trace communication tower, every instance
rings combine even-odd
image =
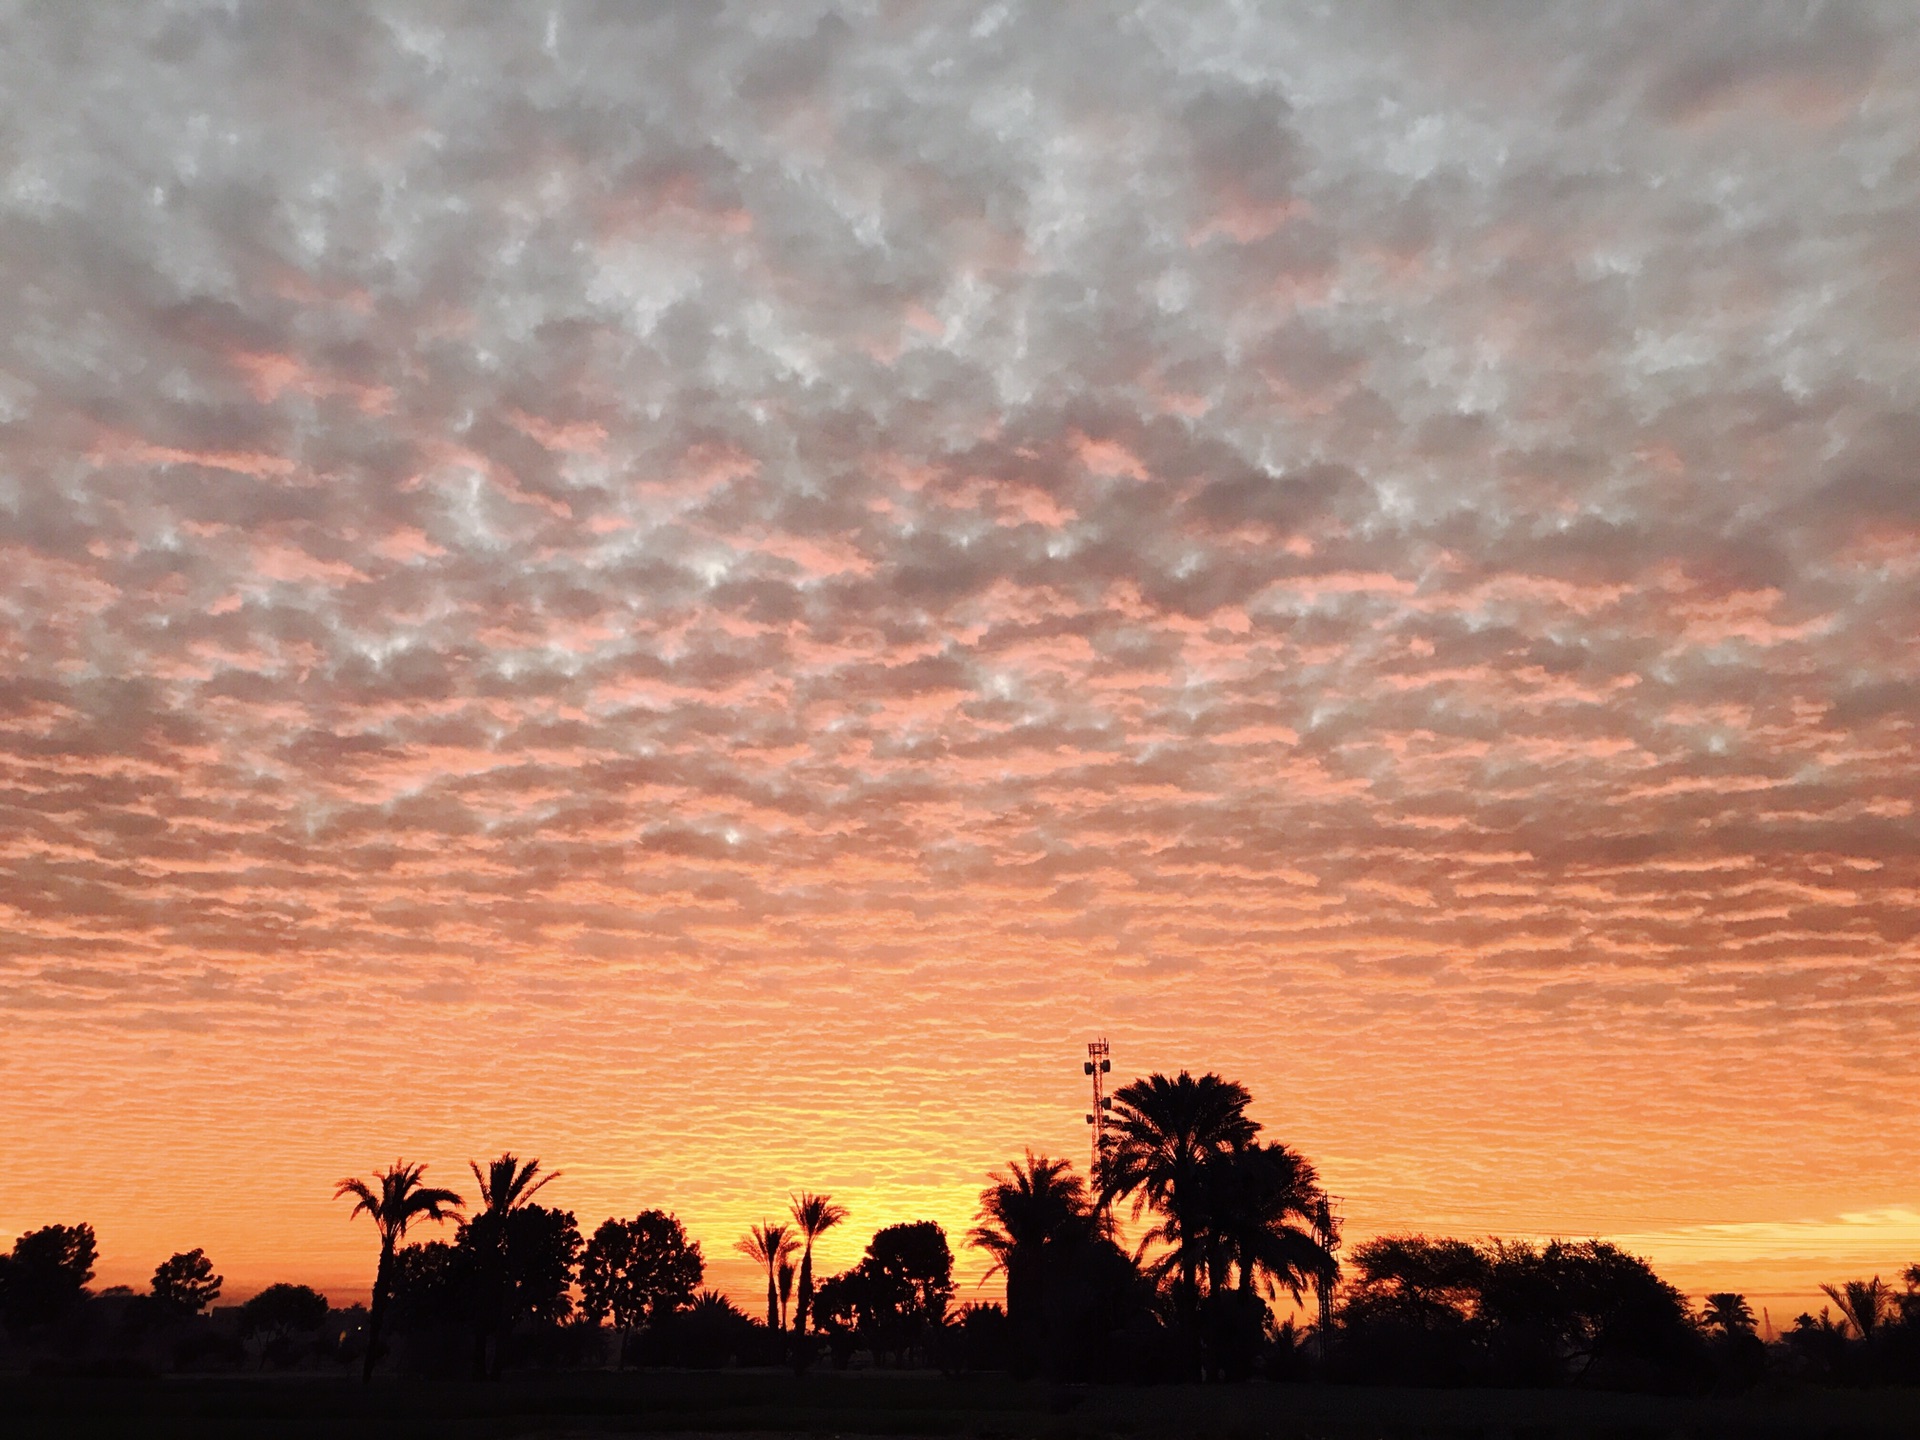
[[[1316,1348],[1320,1359],[1324,1361],[1328,1355],[1333,1331],[1333,1294],[1337,1278],[1337,1261],[1316,1277],[1315,1286],[1318,1310],[1318,1321],[1316,1331]],[[1322,1194],[1314,1213],[1313,1220],[1314,1238],[1331,1258],[1337,1250],[1339,1243],[1339,1211],[1340,1197]]]
[[[1084,1073],[1091,1077],[1092,1095],[1092,1110],[1086,1115],[1086,1122],[1091,1128],[1091,1145],[1090,1184],[1096,1195],[1100,1190],[1106,1144],[1106,1121],[1112,1102],[1105,1092],[1105,1076],[1112,1071],[1108,1042],[1104,1037],[1088,1043],[1088,1059],[1084,1064]]]

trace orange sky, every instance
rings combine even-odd
[[[832,1191],[855,1215],[819,1258],[834,1270],[882,1223],[933,1216],[958,1240],[986,1171],[1027,1147],[1083,1155],[1082,1046],[1106,1033],[1118,1073],[1213,1068],[1251,1087],[1262,1122],[1319,1164],[1356,1238],[1388,1230],[1617,1237],[1688,1289],[1742,1288],[1780,1323],[1830,1281],[1919,1261],[1920,847],[1913,802],[1919,693],[1920,49],[1913,23],[1847,11],[1677,18],[1662,5],[1491,24],[1480,7],[1284,15],[1186,3],[1109,19],[1063,6],[865,14],[525,11],[446,27],[413,13],[34,15],[0,61],[9,171],[0,206],[0,785],[0,1233],[85,1218],[101,1232],[100,1283],[141,1282],[170,1250],[204,1246],[237,1294],[279,1278],[363,1290],[374,1247],[331,1188],[402,1155],[456,1186],[468,1160],[509,1148],[566,1172],[547,1194],[592,1225],[652,1205],[676,1210],[736,1296],[758,1293],[731,1242],[798,1188]]]

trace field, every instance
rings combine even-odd
[[[985,1440],[1067,1440],[1071,1437],[1217,1437],[1221,1440],[1395,1437],[1471,1440],[1547,1440],[1759,1436],[1920,1436],[1920,1390],[1794,1390],[1734,1396],[1664,1397],[1573,1392],[1429,1391],[1307,1386],[1085,1387],[909,1374],[816,1374],[800,1378],[773,1372],[560,1375],[516,1378],[492,1385],[380,1382],[365,1388],[348,1379],[262,1376],[134,1381],[11,1377],[0,1379],[0,1436],[161,1440],[392,1435],[417,1440],[616,1435],[978,1436]]]

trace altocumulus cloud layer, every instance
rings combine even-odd
[[[225,1253],[229,1275],[354,1274],[364,1245],[325,1204],[329,1181],[403,1150],[449,1165],[507,1143],[560,1162],[583,1217],[671,1203],[720,1251],[791,1186],[833,1187],[868,1225],[924,1212],[962,1224],[981,1170],[1027,1142],[1080,1153],[1077,1045],[1105,1028],[1123,1069],[1215,1065],[1252,1083],[1269,1124],[1319,1158],[1359,1230],[1399,1224],[1721,1236],[1720,1267],[1861,1233],[1876,1264],[1912,1259],[1916,988],[1915,635],[1920,559],[1920,35],[1908,5],[415,5],[9,6],[0,26],[0,837],[7,1225],[91,1215],[130,1272],[188,1243]],[[259,1174],[271,1213],[207,1177]]]

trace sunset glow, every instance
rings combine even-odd
[[[653,1205],[676,1212],[743,1304],[762,1282],[733,1241],[804,1188],[853,1212],[820,1246],[822,1274],[852,1262],[877,1225],[933,1217],[953,1236],[966,1300],[985,1264],[960,1244],[987,1171],[1028,1147],[1086,1162],[1085,1042],[1111,1040],[1116,1076],[1213,1069],[1248,1086],[1265,1133],[1311,1156],[1355,1240],[1388,1231],[1616,1238],[1687,1291],[1743,1290],[1781,1325],[1828,1281],[1920,1262],[1920,827],[1914,815],[1920,667],[1920,35],[1869,8],[1563,7],[1535,23],[1394,5],[523,7],[223,7],[34,9],[0,47],[0,908],[0,1232],[86,1219],[100,1232],[99,1284],[141,1284],[171,1251],[204,1246],[238,1297],[278,1279],[363,1297],[374,1251],[333,1186],[403,1155],[458,1190],[469,1160],[510,1149],[564,1173],[542,1196],[591,1225]]]

